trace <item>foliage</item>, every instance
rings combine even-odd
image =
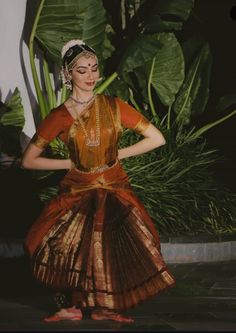
[[[1,102],[0,107],[0,142],[1,164],[3,167],[5,158],[3,156],[7,157],[7,161],[5,161],[8,165],[8,159],[12,157],[13,160],[21,155],[20,136],[25,121],[23,108],[20,93],[17,87],[16,88],[8,102],[5,103]]]
[[[167,139],[167,145],[150,153],[124,161],[124,165],[130,176],[132,184],[136,192],[141,198],[162,234],[175,234],[208,232],[213,233],[235,232],[235,196],[214,182],[208,167],[215,162],[217,152],[209,151],[202,139],[205,132],[236,114],[236,110],[232,108],[234,96],[226,96],[220,100],[219,109],[227,109],[227,114],[199,128],[196,124],[196,117],[201,113],[205,112],[209,96],[209,87],[211,75],[212,56],[209,44],[204,40],[194,36],[181,44],[178,39],[185,22],[190,19],[194,4],[194,0],[143,0],[137,1],[127,0],[124,7],[121,1],[97,0],[58,0],[56,6],[54,0],[42,0],[33,27],[30,40],[30,55],[32,70],[42,118],[53,108],[66,99],[65,86],[60,92],[54,91],[49,69],[51,59],[60,67],[60,49],[65,42],[73,38],[83,39],[96,49],[100,60],[104,81],[95,89],[97,93],[116,95],[130,102],[150,119],[164,134]],[[46,99],[41,89],[38,75],[34,63],[34,44],[35,40],[44,54],[43,64],[44,76],[42,84],[46,86]],[[51,153],[62,158],[68,155],[66,149],[58,139],[51,144]],[[125,146],[137,140],[137,135],[126,130],[120,144]],[[52,188],[42,194],[42,199],[46,201],[54,190]]]
[[[216,234],[231,233],[236,232],[236,196],[218,184],[209,172],[209,168],[218,158],[216,152],[207,150],[203,142],[200,143],[195,141],[188,145],[183,145],[177,146],[174,140],[169,137],[167,141],[175,144],[174,147],[168,144],[157,152],[156,151],[128,159],[122,163],[129,176],[132,185],[136,193],[144,204],[155,222],[159,232],[163,235],[194,235],[202,233]],[[133,136],[129,130],[124,133],[123,144],[125,146],[135,142]]]

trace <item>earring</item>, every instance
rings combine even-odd
[[[67,77],[67,79],[65,83],[64,83],[67,89],[70,89],[68,90],[72,91],[72,76],[69,74]]]
[[[61,73],[61,78],[63,83],[66,87],[68,90],[72,90],[72,77],[71,73],[68,70],[67,65],[64,69],[62,66]]]

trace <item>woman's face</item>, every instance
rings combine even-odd
[[[84,91],[88,92],[93,90],[99,77],[99,70],[97,60],[95,57],[87,57],[81,56],[83,57],[79,58],[72,70],[71,74],[72,76],[72,83],[74,88],[76,87],[83,91]]]

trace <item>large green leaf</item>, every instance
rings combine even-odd
[[[113,96],[117,96],[126,101],[129,99],[129,88],[127,84],[122,77],[118,77],[117,79],[112,82],[106,90],[105,89],[106,94]]]
[[[183,23],[179,20],[186,20],[188,17],[192,9],[192,1],[183,2],[169,1],[164,0],[164,1],[153,0],[151,1],[146,1],[143,7],[140,8],[140,12],[144,11],[142,26],[146,32],[165,32],[169,31],[178,30],[177,31],[182,29]],[[140,15],[140,13],[137,14]]]
[[[139,100],[141,100],[146,103],[148,103],[148,77],[149,71],[147,71],[147,66],[143,66],[136,69],[133,74],[134,76],[133,82],[133,86],[132,88],[136,94]]]
[[[182,29],[183,23],[181,22],[166,21],[161,19],[159,15],[154,15],[156,16],[152,16],[145,26],[145,31],[149,33],[162,32],[174,31],[173,30],[179,31]]]
[[[103,47],[109,48],[109,46],[105,32],[107,22],[106,17],[106,13],[101,0],[44,0],[44,2],[36,30],[36,37],[42,44],[58,64],[62,63],[60,59],[61,57],[60,52],[64,43],[72,39],[82,39],[95,49],[99,57],[102,57]],[[106,56],[110,53],[106,52]]]
[[[147,0],[140,7],[133,20],[134,21],[138,22],[138,27],[143,31],[151,33],[160,32],[164,32],[176,30],[181,30],[183,23],[189,16],[194,5],[194,1],[190,0]]]
[[[177,115],[176,122],[181,125],[190,123],[191,115],[194,114],[198,114],[204,111],[208,100],[209,94],[209,86],[211,67],[212,59],[209,46],[207,42],[201,49],[199,53],[194,60],[189,68],[184,82],[179,92],[176,100],[174,104],[174,110]]]
[[[159,9],[159,13],[162,15],[173,15],[182,20],[187,20],[194,6],[194,0],[157,0],[157,5]]]
[[[181,45],[184,57],[185,63],[185,69],[187,70],[199,52],[199,50],[203,47],[206,42],[207,41],[200,36],[198,35],[193,35],[188,39],[184,41]]]
[[[155,36],[144,35],[140,35],[135,39],[133,41],[126,50],[126,51],[122,59],[118,69],[118,72],[126,71],[128,72],[132,71],[136,68],[142,66],[149,61],[154,57],[158,47],[162,46],[161,45],[159,41]]]
[[[157,49],[154,65],[152,72],[151,78],[151,83],[158,95],[160,99],[164,105],[168,106],[172,105],[175,99],[175,96],[183,82],[184,78],[184,59],[183,55],[182,50],[174,34],[172,33],[159,33],[159,40],[163,46]]]
[[[20,138],[20,134],[25,123],[24,112],[20,95],[18,88],[16,88],[13,93],[9,101],[5,104],[1,102],[0,109],[0,152],[6,154],[10,156],[19,156],[21,153]]]
[[[9,126],[9,125],[17,127],[23,128],[25,122],[24,111],[20,94],[18,88],[16,88],[13,93],[10,99],[6,104],[6,106],[3,105],[6,111],[7,112],[3,113],[0,119],[0,123],[5,126]]]

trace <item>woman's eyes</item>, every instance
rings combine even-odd
[[[84,74],[87,72],[85,71],[78,70],[77,72],[80,74]],[[98,71],[98,67],[97,67],[93,69],[92,68],[92,72],[97,72]]]

